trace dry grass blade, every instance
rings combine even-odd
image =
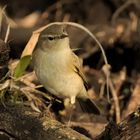
[[[3,20],[6,21],[7,30],[6,33],[4,41],[6,43],[8,41],[8,37],[10,33],[10,21],[5,12],[6,6],[2,7],[4,8],[0,8],[0,34],[2,29],[2,24]],[[5,24],[5,23],[4,22],[4,24]]]
[[[4,90],[4,89],[9,87],[10,83],[10,80],[6,80],[4,83],[0,84],[0,91]]]
[[[21,58],[25,57],[23,56],[31,55],[34,49],[39,37],[39,34],[34,34],[34,32],[27,44],[23,52],[22,53]]]
[[[129,6],[134,3],[136,3],[136,2],[132,0],[128,0],[121,6],[119,6],[121,7],[117,9],[115,13],[114,13],[112,17],[112,21],[111,21],[113,25],[115,22],[115,21],[119,15],[120,15],[123,10],[124,10]]]
[[[10,32],[10,24],[8,24],[6,33],[5,37],[4,42],[7,43]]]
[[[2,9],[0,6],[0,33],[2,29],[2,23],[4,12],[6,7],[5,5]]]
[[[119,123],[121,119],[120,118],[120,109],[118,95],[117,97],[117,92],[114,87],[112,82],[110,79],[109,84],[109,86],[111,91],[114,102],[115,109],[116,117],[116,122]]]
[[[1,33],[2,25],[2,9],[0,7],[0,31]]]

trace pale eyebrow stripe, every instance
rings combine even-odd
[[[40,37],[46,38],[50,37],[58,39],[62,39],[63,38],[68,37],[68,34],[63,34],[61,35],[53,35],[55,36],[51,35],[43,35]]]

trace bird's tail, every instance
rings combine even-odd
[[[83,111],[90,113],[93,113],[97,115],[100,115],[100,110],[94,102],[94,101],[88,98],[84,99],[85,98],[77,98],[78,101]]]

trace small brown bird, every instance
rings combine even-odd
[[[92,112],[96,114],[100,114],[100,112],[98,108],[92,100],[88,97],[87,90],[87,83],[85,79],[85,77],[82,71],[82,66],[81,62],[78,57],[74,53],[70,47],[68,34],[67,33],[64,25],[52,25],[42,31],[39,37],[35,50],[34,50],[32,58],[35,72],[38,78],[41,83],[49,92],[58,97],[64,99],[68,98],[70,99],[70,103],[73,104],[76,102],[76,98],[81,102],[80,104],[90,112]]]

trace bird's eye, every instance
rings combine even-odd
[[[54,38],[52,37],[48,37],[48,40],[52,41]]]

